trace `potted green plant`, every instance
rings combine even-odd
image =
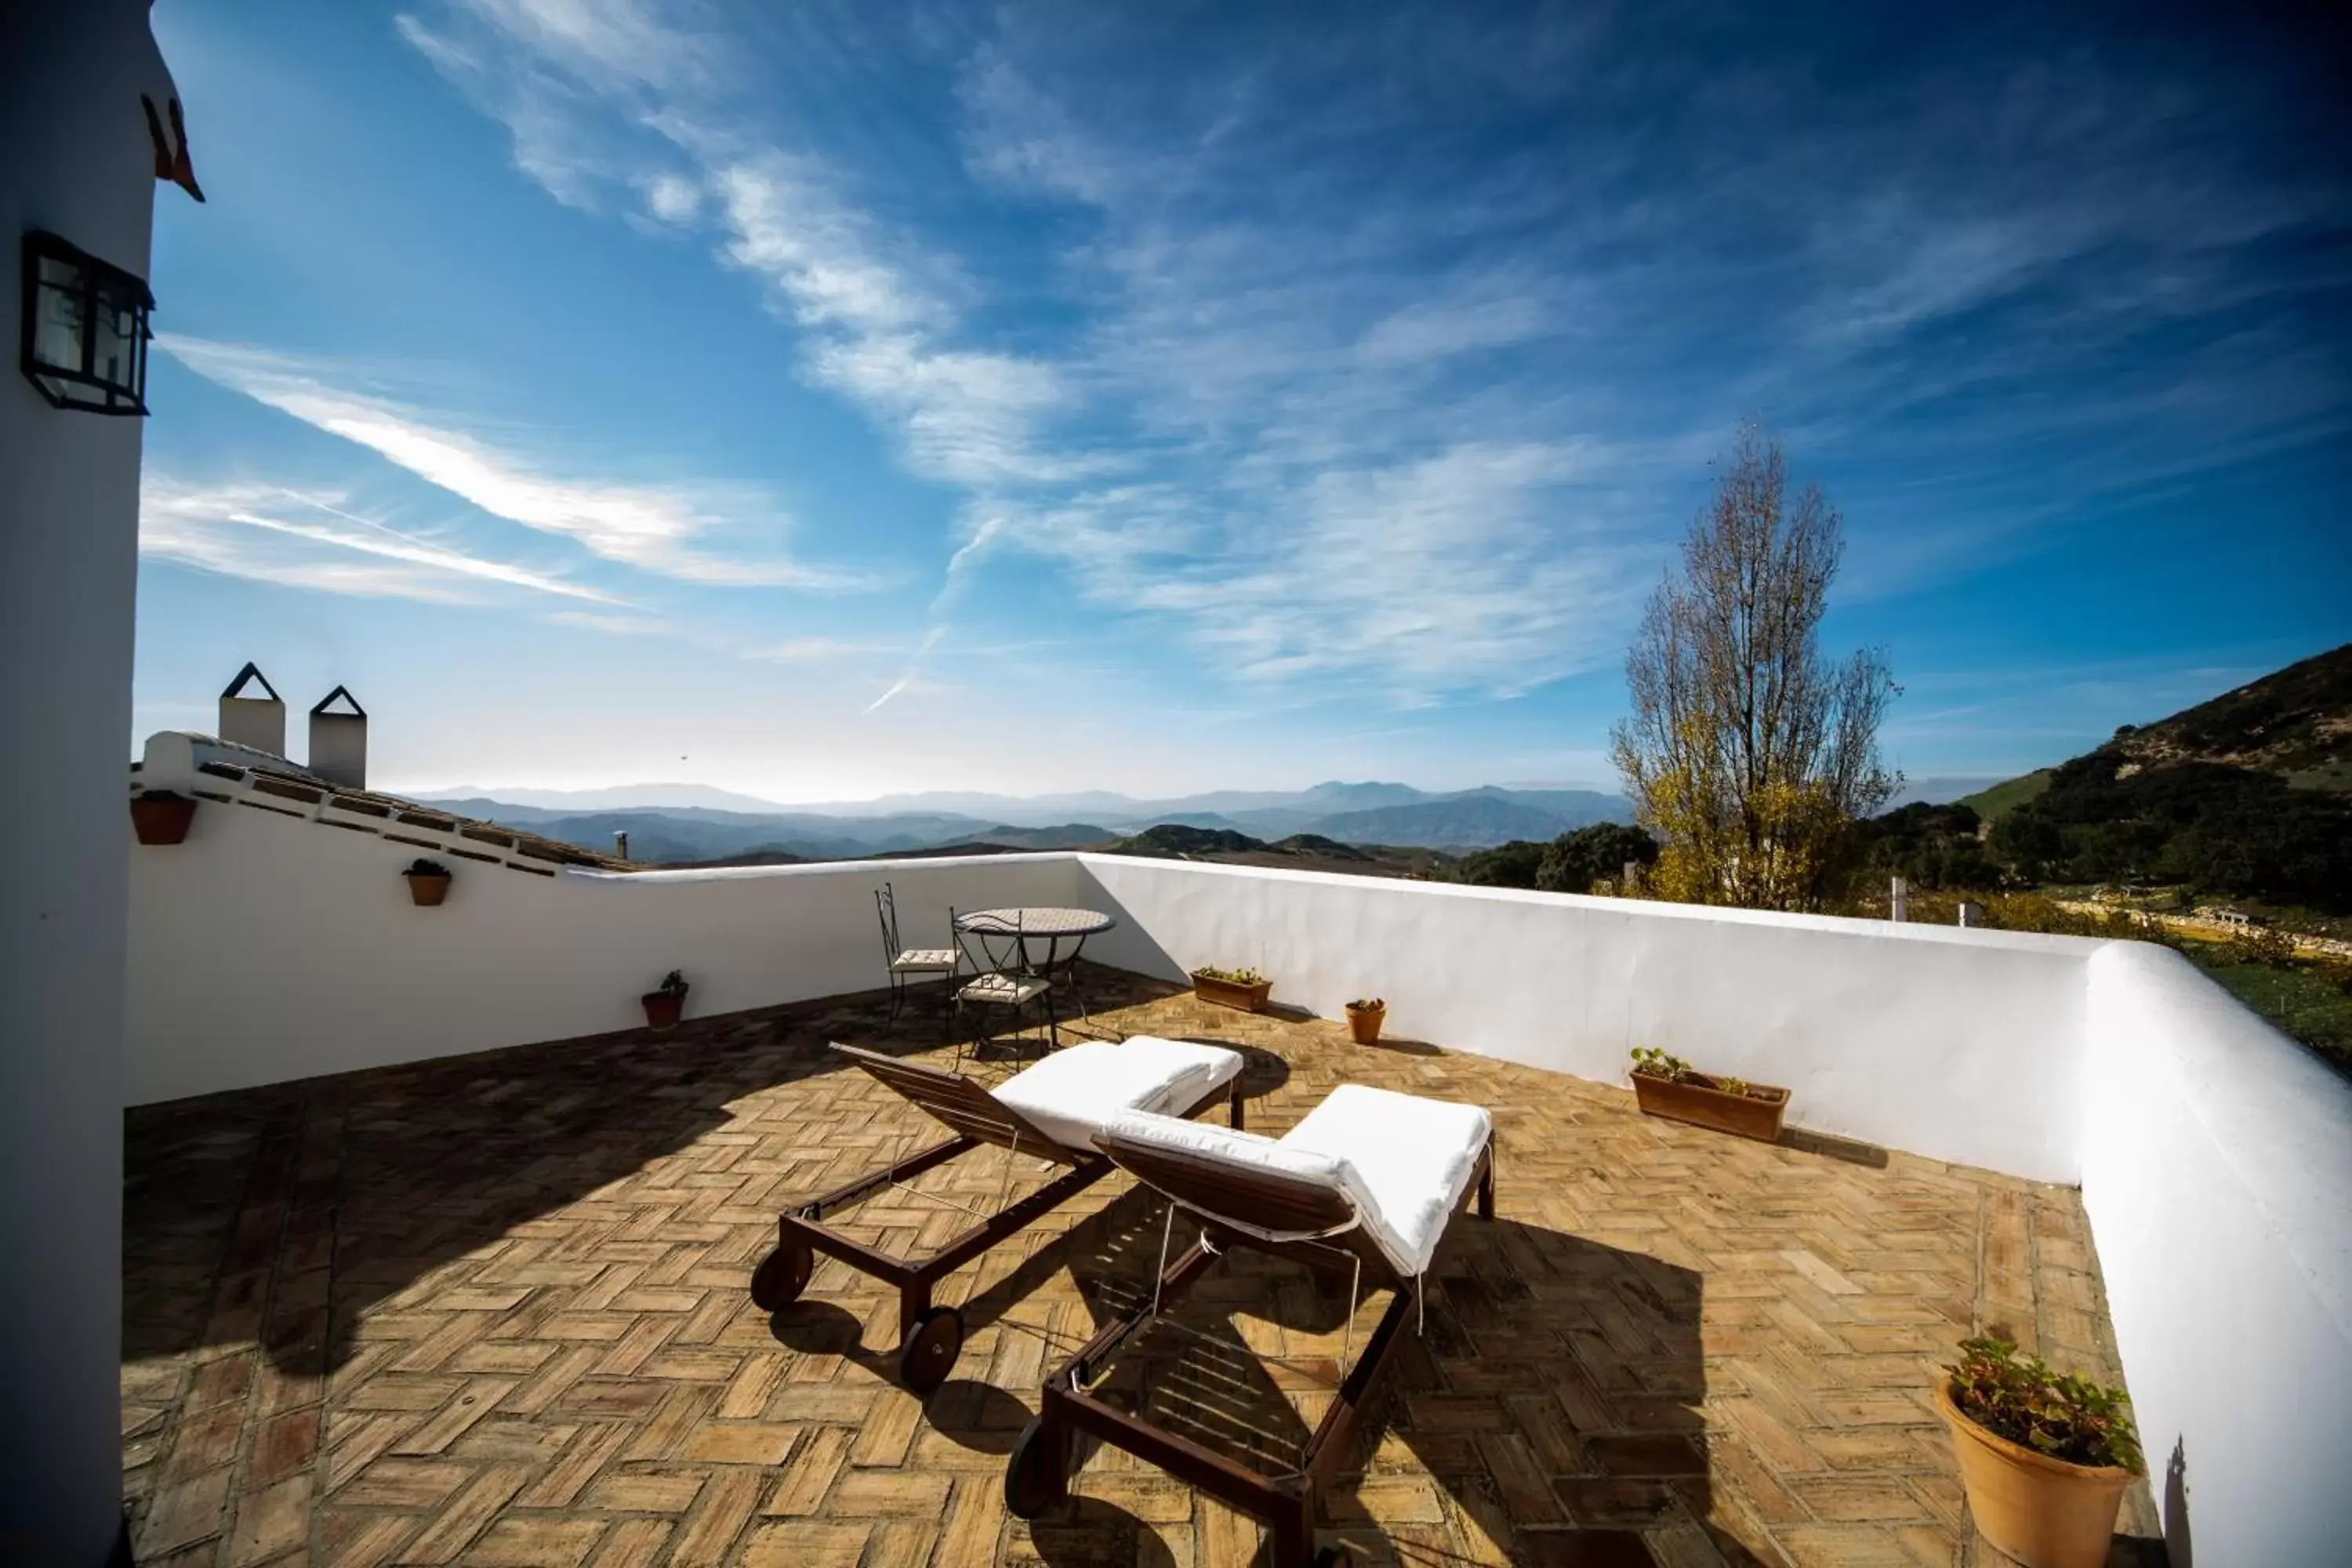
[[[444,903],[453,879],[452,873],[443,865],[428,858],[417,858],[401,874],[406,881],[413,902],[419,907],[436,907]]]
[[[1270,979],[1252,968],[1232,970],[1205,966],[1193,970],[1191,976],[1197,997],[1253,1013],[1262,1012],[1270,991]]]
[[[1784,1088],[1751,1083],[1735,1077],[1705,1075],[1687,1063],[1655,1047],[1634,1047],[1631,1075],[1640,1110],[1644,1113],[1769,1142],[1778,1141],[1790,1092]]]
[[[664,1032],[675,1027],[680,1022],[684,1002],[690,986],[679,970],[674,969],[667,973],[656,989],[641,996],[648,1027],[656,1032]]]
[[[1385,1016],[1385,1001],[1378,997],[1354,999],[1346,1005],[1346,1013],[1351,1035],[1355,1042],[1361,1045],[1375,1044],[1380,1037]]]
[[[130,799],[130,811],[138,842],[142,845],[176,845],[184,841],[197,805],[195,799],[169,791],[147,791]]]
[[[2029,1568],[2100,1568],[2106,1563],[2122,1497],[2145,1468],[2124,1393],[2075,1375],[2059,1373],[2002,1338],[1979,1337],[1961,1342],[1959,1360],[1937,1384],[1937,1404],[1948,1427],[1976,1527],[1993,1546]]]

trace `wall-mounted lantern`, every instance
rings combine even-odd
[[[56,407],[117,416],[145,416],[148,412],[144,398],[152,297],[143,280],[44,231],[31,231],[24,237],[20,369],[47,399]]]

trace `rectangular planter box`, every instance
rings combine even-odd
[[[1736,1094],[1717,1087],[1713,1079],[1699,1076],[1678,1083],[1638,1072],[1631,1076],[1642,1112],[1768,1142],[1778,1141],[1790,1094],[1787,1089],[1759,1084],[1750,1085],[1751,1094]]]
[[[1196,995],[1204,1000],[1255,1013],[1263,1011],[1270,992],[1270,980],[1246,984],[1194,973],[1192,978]]]

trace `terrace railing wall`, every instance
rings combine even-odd
[[[129,1094],[134,1102],[635,1026],[637,995],[672,966],[688,973],[697,1016],[875,988],[883,983],[870,889],[890,879],[907,933],[945,930],[948,907],[1074,903],[1108,910],[1120,923],[1088,944],[1089,958],[1175,981],[1198,963],[1258,967],[1274,977],[1276,1000],[1328,1016],[1368,992],[1388,1000],[1390,1032],[1601,1081],[1621,1082],[1631,1047],[1656,1045],[1712,1068],[1790,1087],[1794,1123],[1912,1152],[2083,1187],[2168,1532],[2210,1563],[2320,1564],[2342,1560],[2336,1478],[2352,1471],[2352,1089],[2174,955],[2141,945],[1066,853],[627,875],[465,862],[444,907],[414,908],[397,873],[415,851],[379,834],[209,801],[183,846],[131,850]]]

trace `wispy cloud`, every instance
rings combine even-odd
[[[772,504],[750,492],[729,492],[713,487],[650,485],[555,469],[456,427],[451,421],[345,384],[333,368],[255,347],[159,334],[157,343],[196,373],[325,432],[354,443],[498,518],[572,540],[606,560],[688,582],[712,584],[761,584],[835,589],[860,585],[860,577],[764,553],[719,552],[706,542],[730,534],[782,532],[786,522]]]
[[[676,622],[656,616],[611,612],[566,610],[551,613],[544,617],[548,622],[582,629],[623,636],[670,637],[682,635],[682,629]]]
[[[356,595],[396,597],[446,603],[481,603],[488,590],[507,588],[614,606],[624,602],[597,590],[512,563],[486,558],[448,548],[346,508],[343,497],[311,494],[260,483],[192,484],[152,470],[142,482],[141,553],[249,579]]]
[[[1823,112],[1819,61],[1788,31],[1671,47],[1599,10],[1574,18],[1402,8],[1377,27],[1293,22],[1139,25],[1099,7],[1015,0],[976,18],[876,7],[779,22],[794,47],[772,51],[764,14],[633,0],[455,0],[403,33],[514,137],[517,163],[559,199],[704,237],[720,265],[759,279],[806,383],[847,399],[890,436],[908,469],[963,500],[921,638],[875,707],[904,694],[992,562],[1050,563],[1106,617],[1175,631],[1204,677],[1402,702],[1520,692],[1612,659],[1715,453],[1739,417],[1761,413],[1810,459],[1841,462],[1860,586],[1904,593],[2046,539],[2090,499],[2343,433],[2351,406],[2341,354],[2272,336],[2303,301],[2343,284],[2340,251],[2306,244],[2347,194],[2322,162],[2264,161],[2221,65],[2126,47],[2075,56],[2062,21],[2021,65],[1957,39],[1925,73],[1895,58]],[[761,100],[736,74],[823,99],[912,36],[928,81],[952,61],[951,168],[904,150],[908,124],[867,138]],[[2028,443],[2063,444],[2021,489],[2012,455]]]
[[[755,660],[788,664],[816,664],[906,654],[907,644],[815,637],[804,637],[745,649],[743,657]]]

